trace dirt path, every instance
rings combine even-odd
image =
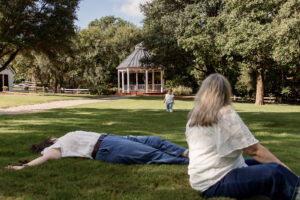
[[[102,102],[112,100],[116,100],[130,98],[128,97],[121,97],[117,96],[119,97],[111,97],[99,99],[87,100],[73,100],[57,101],[46,103],[30,105],[25,105],[13,107],[2,109],[0,109],[0,115],[20,114],[25,114],[32,113],[41,112],[45,110],[60,108],[66,107],[79,105],[82,104],[87,104],[91,103]]]

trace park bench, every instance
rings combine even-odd
[[[233,96],[232,99],[233,102],[253,102],[256,100],[252,98],[247,98],[243,97]],[[280,104],[280,100],[276,97],[264,97],[264,103],[277,103],[279,102]]]
[[[267,103],[276,103],[277,102],[277,98],[275,97],[264,97],[264,102]]]

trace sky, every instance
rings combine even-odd
[[[114,15],[115,17],[119,17],[123,19],[132,23],[138,27],[141,28],[143,24],[142,22],[144,18],[143,14],[140,11],[139,7],[140,3],[144,3],[148,0],[82,0],[79,5],[79,10],[78,8],[77,14],[78,20],[74,23],[82,29],[87,28],[88,24],[92,21],[99,18],[110,15]]]

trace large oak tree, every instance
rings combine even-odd
[[[0,71],[5,70],[18,54],[22,53],[24,55],[33,51],[44,54],[50,57],[57,55],[57,52],[63,52],[67,48],[72,34],[73,36],[75,32],[74,20],[76,19],[76,10],[80,0],[4,0],[0,0],[0,59],[1,63],[0,67]]]

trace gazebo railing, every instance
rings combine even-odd
[[[138,89],[135,84],[131,84],[130,87],[130,91],[146,91],[146,85],[144,84],[139,84],[138,87]],[[154,90],[152,88],[152,84],[149,84],[148,87],[148,92],[155,91],[156,92],[160,92],[161,90],[161,84],[154,84]],[[126,91],[124,91],[125,93],[128,89],[127,85],[124,85],[124,90]]]

